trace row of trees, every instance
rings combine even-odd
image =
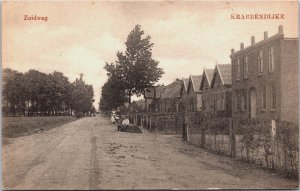
[[[93,106],[94,98],[93,86],[85,84],[81,74],[80,79],[76,79],[73,83],[69,82],[68,78],[61,73],[56,71],[50,74],[46,74],[35,70],[30,70],[26,73],[22,73],[8,68],[2,70],[2,88],[3,86],[2,95],[2,104],[3,114],[16,116],[17,115],[31,116],[40,115],[72,115],[74,112],[79,115],[91,112],[95,112],[95,108]]]
[[[152,58],[152,49],[154,44],[150,42],[151,37],[149,36],[143,37],[144,33],[141,29],[141,25],[136,25],[127,37],[127,41],[125,42],[126,48],[125,52],[117,52],[117,60],[113,63],[106,63],[104,68],[108,73],[108,79],[102,88],[102,91],[100,101],[100,110],[106,112],[116,109],[123,106],[125,102],[131,103],[131,97],[134,95],[140,96],[140,95],[144,94],[145,90],[153,86],[160,78],[164,73],[163,69],[158,67],[159,62]]]

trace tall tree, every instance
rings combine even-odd
[[[122,89],[122,85],[115,80],[114,77],[112,77],[108,79],[108,80],[102,87],[101,97],[100,102],[99,109],[102,111],[107,112],[117,108],[123,106],[124,104],[128,99],[127,99],[125,91]]]
[[[154,83],[158,81],[164,72],[163,69],[158,67],[159,62],[152,58],[152,49],[154,44],[150,42],[151,37],[149,36],[143,37],[144,33],[141,29],[141,25],[136,25],[134,29],[129,34],[125,43],[126,47],[125,53],[117,52],[117,60],[114,64],[112,63],[106,63],[105,68],[111,76],[118,76],[115,78],[121,85],[122,83],[123,88],[127,95],[129,103],[131,103],[131,98],[134,94],[138,96],[144,93],[146,89],[154,85]]]
[[[94,98],[94,93],[92,85],[88,85],[83,81],[82,76],[80,79],[76,79],[73,83],[74,88],[72,93],[75,100],[74,100],[72,108],[74,109],[76,113],[80,115],[88,112],[92,110],[93,110],[93,105],[92,105],[94,101],[93,96]]]

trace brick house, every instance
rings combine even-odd
[[[233,48],[231,51],[232,75],[232,82],[233,102],[232,107],[233,113],[233,117],[250,118],[270,119],[294,122],[298,124],[299,120],[298,101],[298,38],[285,38],[283,32],[283,26],[278,26],[278,33],[268,38],[268,33],[264,31],[264,39],[256,44],[255,41],[255,37],[251,36],[251,45],[245,49],[242,42],[240,46],[240,50],[235,52]]]
[[[175,81],[168,85],[164,87],[163,91],[162,91],[158,101],[159,110],[158,111],[162,113],[168,112],[172,112],[179,111],[180,97],[181,96],[180,93],[182,84],[182,80],[178,79],[175,80]]]
[[[144,97],[145,99],[145,111],[148,112],[156,112],[160,111],[159,100],[161,97],[162,92],[163,92],[166,87],[163,84],[162,86],[158,85],[159,86],[155,86],[145,91]]]
[[[224,116],[228,117],[232,116],[232,93],[231,86],[232,88],[231,69],[231,64],[216,64],[213,75],[210,90],[206,96],[207,97],[213,98],[213,113],[218,116]]]
[[[155,87],[153,87],[145,91],[144,95],[145,103],[145,110],[146,112],[150,112],[150,105],[153,101],[155,98]]]
[[[145,100],[137,100],[139,101],[134,101],[130,104],[129,109],[129,110],[131,113],[135,113],[144,112],[145,110],[145,102],[146,104]]]
[[[185,109],[188,111],[201,111],[202,109],[202,94],[200,90],[200,87],[202,79],[202,75],[191,75],[189,78],[189,80],[187,90],[187,106],[189,106]]]
[[[209,95],[211,91],[211,85],[214,72],[215,69],[204,69],[203,71],[202,78],[203,78],[200,85],[200,91],[202,92],[202,96],[203,104],[202,102],[204,114],[213,112],[214,106],[214,98]]]
[[[182,81],[181,89],[180,91],[180,95],[181,99],[180,100],[180,104],[179,111],[181,111],[188,108],[189,106],[189,97],[187,92],[188,90],[189,78],[183,78]]]

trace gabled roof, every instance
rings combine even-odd
[[[200,91],[200,87],[202,80],[202,75],[191,75],[190,78],[191,85],[193,86],[195,92],[196,92]]]
[[[166,86],[165,87],[165,88],[162,94],[161,95],[161,99],[167,98],[171,98],[180,96],[180,90],[182,83],[182,81],[178,79],[177,80]]]
[[[210,85],[213,77],[214,71],[214,70],[215,69],[204,69],[204,71],[207,77],[207,79],[209,83]]]
[[[216,66],[217,72],[219,72],[220,77],[223,84],[224,85],[231,85],[232,83],[232,81],[231,64],[217,64]]]
[[[205,77],[208,82],[209,86],[211,86],[212,79],[214,74],[215,69],[204,69],[203,72],[203,78]],[[200,89],[200,91],[203,87],[202,88],[204,80],[204,78],[201,82]]]
[[[182,81],[183,81],[183,85],[187,93],[188,84],[189,82],[189,78],[183,78]]]
[[[171,98],[176,98],[177,97],[178,98],[179,97],[180,99],[181,95],[181,86],[178,86],[175,90],[173,94],[172,93]]]

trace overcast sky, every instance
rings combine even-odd
[[[165,73],[159,82],[166,85],[176,79],[201,74],[204,67],[213,68],[216,63],[230,63],[230,52],[231,48],[238,50],[241,42],[245,42],[245,47],[249,46],[251,35],[255,36],[257,42],[263,39],[263,32],[268,31],[270,36],[276,34],[278,30],[278,25],[283,24],[285,37],[298,37],[298,11],[297,2],[202,2],[198,1],[188,2],[102,2],[98,1],[78,2],[3,2],[3,47],[2,67],[7,67],[22,72],[34,69],[51,74],[54,70],[62,72],[72,81],[83,72],[86,83],[93,85],[95,93],[95,107],[99,102],[101,91],[101,87],[107,80],[106,72],[103,68],[105,61],[112,62],[116,59],[116,52],[124,50],[127,36],[136,24],[140,24],[145,33],[151,36],[151,40],[154,44],[153,53],[153,58],[160,62],[159,66],[163,68]],[[283,20],[231,20],[231,14],[250,14],[248,13],[269,14],[277,13],[285,15]],[[24,15],[48,16],[48,21],[24,21]]]

